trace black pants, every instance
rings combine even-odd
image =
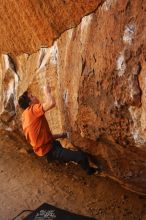
[[[46,155],[47,157],[48,162],[50,162],[52,160],[57,160],[61,162],[66,162],[73,161],[79,164],[83,170],[84,169],[90,176],[91,169],[93,169],[93,168],[89,166],[88,158],[86,154],[84,152],[80,151],[73,151],[62,147],[61,143],[60,142],[55,140],[53,143],[53,149]]]

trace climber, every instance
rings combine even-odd
[[[22,116],[22,123],[23,131],[25,135],[26,139],[31,145],[33,149],[34,153],[40,157],[44,157],[47,158],[48,162],[52,160],[56,160],[64,162],[74,161],[80,164],[81,168],[85,170],[88,175],[90,175],[100,172],[98,168],[91,167],[89,164],[87,155],[84,152],[80,151],[73,151],[62,147],[61,143],[56,139],[62,138],[66,138],[67,137],[67,133],[58,134],[54,135],[51,132],[47,121],[44,113],[50,110],[56,106],[56,103],[54,98],[51,93],[51,90],[49,86],[45,86],[44,88],[45,102],[41,104],[36,96],[33,96],[30,92],[26,91],[20,96],[18,102],[20,107],[23,111]]]

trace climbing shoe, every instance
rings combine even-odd
[[[90,167],[87,171],[87,175],[93,175],[95,173],[99,173],[98,168],[96,168]]]

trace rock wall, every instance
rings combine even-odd
[[[104,1],[102,0],[89,0],[85,1],[81,0],[77,0],[73,1],[69,0],[11,0],[8,1],[4,0],[1,1],[0,10],[1,19],[0,20],[0,53],[10,53],[14,55],[25,53],[30,53],[34,52],[39,49],[43,46],[47,47],[52,45],[53,41],[59,37],[65,30],[75,26],[79,23],[82,17],[91,12],[97,9],[99,5]]]
[[[70,131],[72,143],[78,148],[80,148],[92,155],[94,160],[98,159],[105,169],[103,176],[108,176],[118,181],[125,187],[131,190],[142,194],[146,194],[145,186],[146,182],[146,130],[145,126],[146,110],[145,90],[146,50],[145,36],[146,30],[146,2],[137,0],[107,0],[97,8],[98,9],[88,15],[83,17],[79,25],[64,32],[54,43],[50,48],[41,47],[37,52],[30,55],[26,54],[22,54],[18,56],[2,55],[0,64],[1,78],[0,108],[2,125],[5,129],[14,131],[19,124],[15,118],[19,118],[19,114],[17,110],[17,98],[28,88],[43,101],[42,87],[48,82],[52,88],[53,93],[57,101],[57,107],[46,115],[53,132]]]

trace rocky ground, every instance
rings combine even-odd
[[[22,140],[11,136],[11,138],[6,134],[2,133],[0,140],[0,214],[0,220],[10,220],[20,212],[25,209],[29,209],[33,210],[45,202],[70,211],[81,214],[94,217],[100,220],[142,220],[146,219],[146,197],[141,196],[127,191],[120,187],[120,185],[107,178],[103,178],[96,175],[89,177],[77,166],[79,165],[71,164],[66,165],[64,164],[52,163],[48,164],[47,161],[38,159],[34,154],[26,150],[28,146]]]

